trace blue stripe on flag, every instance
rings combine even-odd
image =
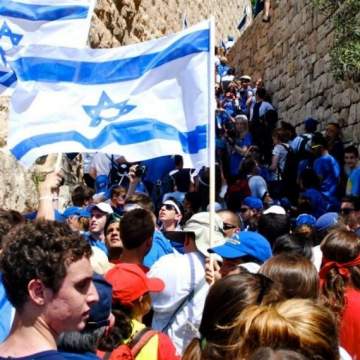
[[[100,149],[114,142],[120,145],[129,145],[157,139],[173,140],[181,143],[182,148],[184,153],[191,154],[195,154],[207,147],[207,125],[198,125],[195,130],[183,133],[178,131],[175,127],[158,121],[154,119],[140,119],[132,121],[127,121],[119,123],[113,123],[102,129],[100,133],[94,138],[90,139],[76,131],[41,134],[23,140],[10,150],[16,158],[20,159],[28,152],[34,148],[61,142],[72,141],[78,142],[88,149]]]
[[[11,64],[15,70],[19,79],[26,81],[55,82],[69,82],[87,85],[106,84],[132,80],[136,79],[144,75],[149,70],[156,68],[169,62],[192,54],[209,51],[209,29],[191,33],[178,40],[165,49],[160,52],[122,59],[103,62],[87,62],[31,57],[26,57],[20,58]],[[96,74],[101,76],[94,76]]]
[[[14,72],[6,72],[0,71],[0,85],[4,86],[5,87],[9,87],[17,81],[17,78]]]
[[[33,21],[45,21],[60,20],[79,19],[86,18],[88,14],[89,7],[84,6],[66,5],[56,6],[56,1],[54,0],[54,5],[40,5],[20,3],[9,0],[1,0],[0,5],[0,15],[10,17]]]

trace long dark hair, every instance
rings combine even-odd
[[[358,265],[347,267],[345,271],[341,271],[341,269],[336,266],[324,273],[323,269],[320,273],[322,280],[322,299],[326,305],[332,309],[336,314],[340,315],[344,307],[345,303],[344,293],[346,288],[351,285],[355,289],[360,290],[360,266]],[[353,232],[343,229],[337,229],[330,232],[324,239],[321,244],[321,250],[326,261],[333,261],[340,264],[355,260],[360,254],[360,237]]]

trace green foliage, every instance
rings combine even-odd
[[[360,0],[313,0],[313,2],[322,12],[331,13],[335,28],[335,39],[332,50],[330,51],[333,73],[336,79],[352,79],[358,83],[360,80]]]

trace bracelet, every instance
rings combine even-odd
[[[58,200],[58,196],[54,197],[50,195],[46,196],[43,196],[39,197],[39,201],[44,200],[50,200],[54,201]]]

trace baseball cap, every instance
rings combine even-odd
[[[271,206],[263,212],[264,215],[269,214],[275,214],[282,215],[286,215],[286,213],[285,209],[281,206],[277,205],[272,205],[274,206]]]
[[[185,224],[183,228],[183,232],[189,232],[194,233],[195,237],[195,243],[198,250],[205,256],[209,256],[208,250],[211,245],[222,245],[225,240],[223,230],[223,222],[219,215],[215,214],[214,220],[213,239],[213,244],[210,244],[209,228],[210,224],[210,212],[199,212],[201,213],[194,214]]]
[[[251,81],[251,77],[248,75],[242,75],[240,78],[240,80]]]
[[[325,230],[337,224],[339,216],[339,214],[335,212],[328,212],[319,217],[316,222],[315,225],[316,230],[321,231]]]
[[[233,259],[245,256],[251,256],[259,261],[263,262],[272,256],[271,246],[264,236],[258,233],[251,231],[242,231],[235,234],[230,238],[221,246],[214,247],[208,250],[209,252],[217,254],[226,259]]]
[[[259,198],[252,196],[247,196],[243,201],[243,205],[245,205],[249,207],[250,208],[258,210],[262,210],[263,208],[263,203]]]
[[[105,278],[113,287],[113,300],[118,300],[124,305],[132,305],[132,303],[143,295],[149,292],[161,292],[165,286],[164,282],[158,278],[151,278],[147,277],[143,269],[138,264],[129,264],[122,263],[117,265],[106,273]]]
[[[93,274],[93,282],[95,286],[99,296],[99,301],[91,306],[88,320],[86,326],[88,328],[96,329],[109,324],[109,317],[111,312],[112,304],[112,286],[104,278],[104,277],[98,274]]]
[[[307,225],[314,226],[316,222],[316,218],[313,216],[309,214],[303,213],[305,214],[300,214],[296,219],[295,221],[295,225],[298,226],[306,224]]]
[[[318,124],[318,121],[315,119],[311,117],[309,117],[305,119],[304,124],[305,130],[311,132],[315,132]]]
[[[110,205],[104,202],[99,202],[101,203],[91,205],[89,208],[90,213],[95,208],[107,214],[112,214],[113,212],[113,210]]]
[[[64,218],[66,218],[66,219],[72,216],[80,216],[80,215],[82,208],[80,207],[73,206],[66,208],[64,212],[63,213]]]

